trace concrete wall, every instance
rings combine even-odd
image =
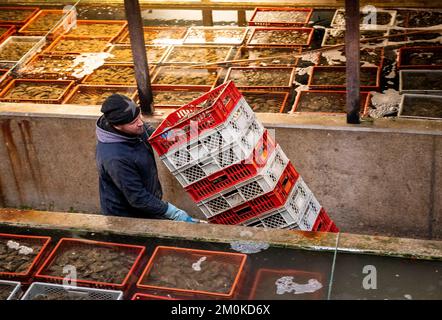
[[[286,115],[258,115],[266,127],[275,129],[276,139],[319,200],[343,232],[387,235],[413,238],[442,239],[442,123],[422,121],[379,121],[376,125],[348,126],[342,117],[302,118]],[[48,106],[47,112],[23,113],[18,106],[8,111],[0,105],[0,178],[0,205],[4,207],[28,207],[39,209],[62,211],[99,212],[98,181],[94,158],[95,146],[95,119],[98,114],[97,109],[83,109],[83,113],[68,108],[60,116],[61,108]],[[157,159],[166,200],[196,216],[202,216],[199,210],[161,162]]]

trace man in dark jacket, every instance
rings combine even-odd
[[[167,219],[190,222],[201,222],[191,217],[184,211],[167,202],[162,201],[162,190],[157,171],[153,150],[148,141],[148,137],[153,133],[154,128],[142,121],[139,107],[129,98],[123,95],[113,94],[104,101],[101,110],[103,114],[98,120],[96,126],[97,143],[96,154],[96,161],[99,174],[99,184],[101,211],[106,215],[142,218]]]

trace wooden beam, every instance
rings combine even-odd
[[[202,12],[202,18],[203,26],[213,26],[213,14],[211,9],[203,9]]]
[[[246,11],[244,10],[238,10],[237,13],[238,21],[238,26],[247,26]]]
[[[124,0],[126,18],[128,22],[129,35],[130,37],[132,54],[134,63],[135,73],[140,104],[142,113],[148,115],[152,115],[154,110],[153,103],[153,97],[150,78],[149,69],[144,38],[143,25],[140,8],[138,0]]]
[[[345,22],[346,26],[345,35],[346,72],[346,80],[347,92],[346,96],[347,116],[347,123],[356,124],[360,123],[359,115],[360,109],[360,48],[359,41],[360,37],[359,32],[360,19],[359,0],[346,0],[346,4],[345,8],[346,16]]]

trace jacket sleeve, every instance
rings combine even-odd
[[[114,159],[109,162],[108,173],[114,182],[122,192],[131,206],[147,214],[162,215],[166,213],[168,206],[167,202],[162,201],[156,197],[146,189],[141,179],[136,167],[132,165],[123,159]]]
[[[145,122],[144,125],[144,127],[149,137],[151,136],[156,129],[151,125],[150,124]]]

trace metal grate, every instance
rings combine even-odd
[[[261,187],[257,182],[258,181],[254,181],[241,187],[239,189],[241,193],[244,197],[247,200],[252,199],[264,193],[264,191]]]
[[[230,206],[227,202],[223,197],[218,197],[206,203],[208,207],[212,213],[216,213],[221,212],[230,208]]]
[[[191,183],[205,177],[206,175],[202,169],[197,165],[194,165],[187,169],[182,172],[182,173],[188,182],[189,183]]]
[[[262,219],[262,221],[266,227],[271,228],[282,228],[287,225],[286,221],[285,220],[280,213],[277,213]]]

